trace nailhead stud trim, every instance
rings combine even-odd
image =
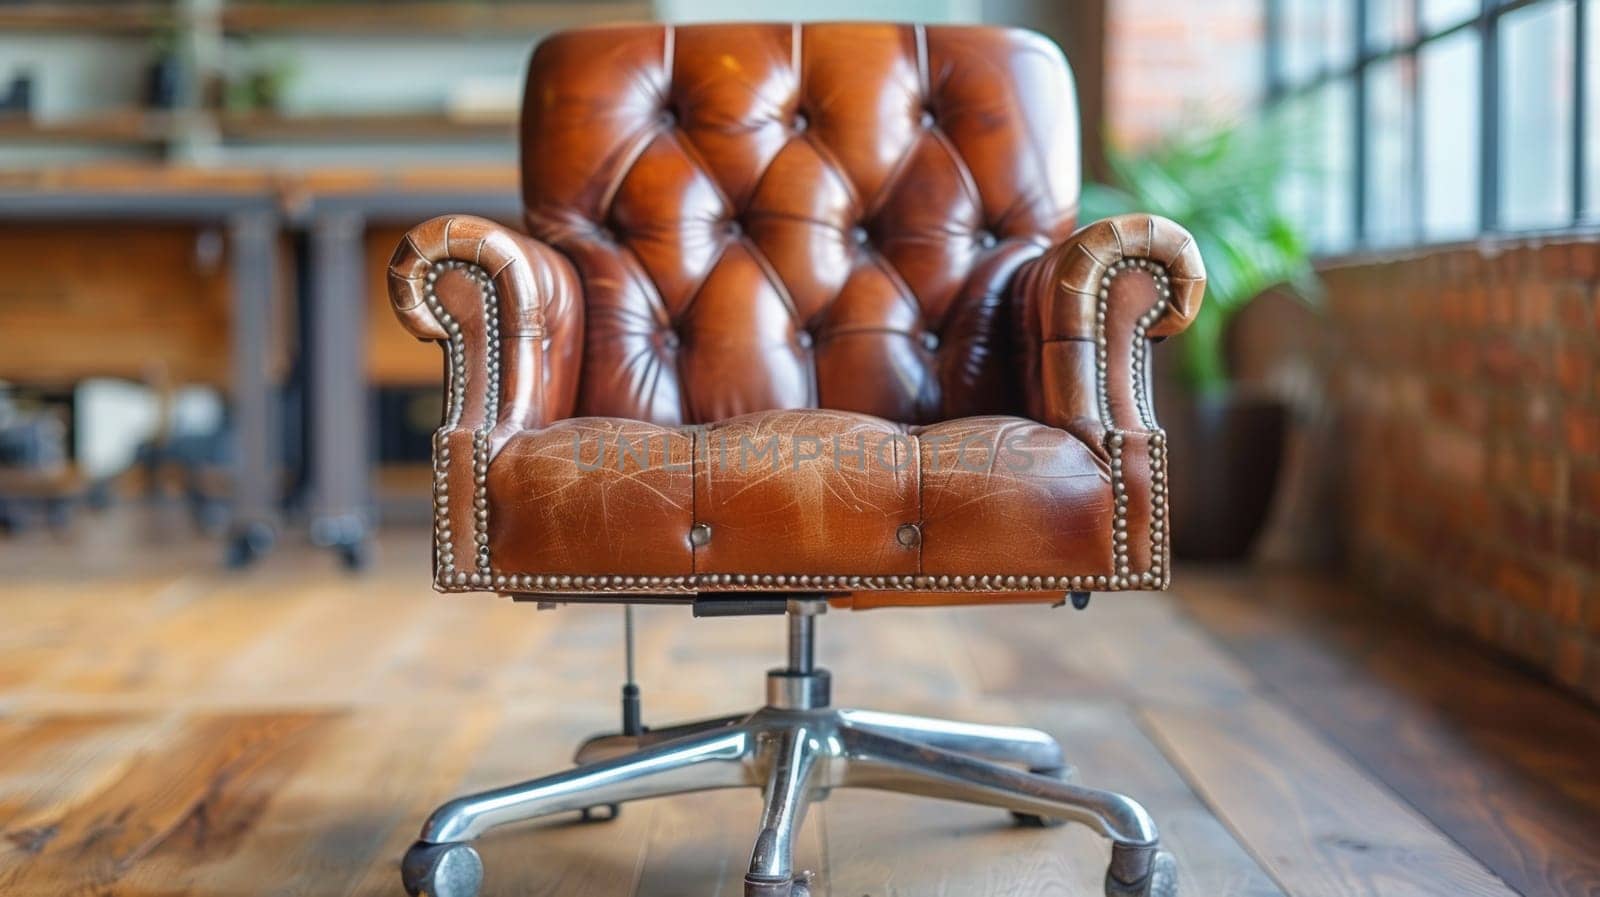
[[[1110,284],[1116,275],[1132,268],[1149,270],[1157,280],[1158,303],[1137,320],[1134,332],[1133,375],[1140,421],[1150,430],[1149,447],[1152,480],[1151,569],[1136,575],[1131,572],[1127,539],[1128,499],[1123,471],[1124,434],[1113,431],[1108,440],[1112,468],[1113,514],[1112,575],[1040,576],[994,574],[980,575],[883,575],[791,574],[585,575],[494,572],[488,542],[487,478],[491,431],[497,416],[501,368],[496,288],[487,272],[476,264],[451,259],[433,264],[426,275],[423,300],[447,333],[448,383],[445,423],[434,435],[434,473],[435,547],[438,589],[453,592],[485,591],[559,593],[692,593],[709,588],[734,586],[744,591],[790,591],[797,588],[830,591],[1097,591],[1165,587],[1170,578],[1165,437],[1156,427],[1144,381],[1145,335],[1164,313],[1171,290],[1166,269],[1158,263],[1143,259],[1125,259],[1113,264],[1101,279],[1096,310],[1096,368],[1102,414],[1109,427],[1113,421],[1107,390],[1108,352],[1105,323]],[[448,474],[451,457],[448,434],[459,426],[466,399],[466,356],[460,324],[438,301],[435,285],[439,275],[448,270],[464,270],[479,286],[483,301],[486,343],[485,424],[473,431],[473,496],[475,561],[472,572],[455,566]]]
[[[1120,588],[1130,573],[1127,537],[1128,505],[1129,500],[1124,476],[1123,451],[1125,438],[1123,433],[1114,431],[1108,436],[1107,445],[1110,457],[1110,475],[1113,500],[1112,543],[1112,571],[1111,588]]]
[[[1132,337],[1132,367],[1131,376],[1137,412],[1144,429],[1155,430],[1157,426],[1145,381],[1146,357],[1148,353],[1147,333],[1166,312],[1171,293],[1170,277],[1166,267],[1159,262],[1143,258],[1123,258],[1109,265],[1101,278],[1097,292],[1094,332],[1096,348],[1095,363],[1098,394],[1102,419],[1107,429],[1115,426],[1108,390],[1109,350],[1106,322],[1110,288],[1114,279],[1128,270],[1146,270],[1156,282],[1157,302],[1136,321]]]
[[[495,583],[488,541],[487,475],[490,449],[489,436],[498,414],[500,371],[499,319],[497,307],[497,291],[488,272],[478,265],[454,259],[434,263],[426,274],[423,286],[423,302],[446,332],[448,384],[444,425],[434,434],[434,539],[436,578],[439,587],[457,591],[489,587]],[[483,425],[473,430],[473,510],[474,560],[472,573],[456,567],[449,493],[450,449],[447,436],[459,427],[466,401],[467,376],[465,347],[460,322],[444,308],[437,295],[437,282],[442,273],[453,270],[462,271],[479,286],[485,324],[486,364]]]
[[[1150,532],[1151,542],[1151,558],[1150,569],[1145,575],[1147,587],[1165,589],[1170,583],[1170,544],[1168,536],[1168,497],[1166,437],[1164,431],[1156,430],[1150,435],[1149,450],[1152,485]]]
[[[1156,430],[1148,434],[1147,448],[1151,472],[1150,563],[1146,571],[1135,573],[1131,569],[1128,526],[1128,511],[1130,499],[1127,493],[1124,460],[1125,434],[1114,431],[1106,438],[1110,459],[1113,500],[1112,588],[1147,589],[1165,588],[1170,582],[1170,547],[1167,528],[1168,502],[1166,438],[1164,431]]]
[[[1148,389],[1148,332],[1166,312],[1171,296],[1170,274],[1164,264],[1147,258],[1122,258],[1107,267],[1098,285],[1094,327],[1097,389],[1103,422],[1112,431],[1108,439],[1113,494],[1112,571],[1109,588],[1163,588],[1169,583],[1169,551],[1167,542],[1165,434],[1158,428]],[[1156,302],[1135,321],[1132,336],[1130,376],[1139,423],[1149,432],[1148,448],[1151,468],[1151,569],[1137,574],[1131,570],[1128,536],[1128,502],[1122,460],[1124,435],[1117,431],[1109,394],[1109,345],[1106,327],[1110,288],[1115,277],[1130,270],[1146,270],[1155,281]]]
[[[1156,283],[1157,302],[1136,321],[1133,336],[1133,349],[1131,357],[1132,379],[1135,391],[1137,409],[1141,422],[1147,430],[1153,431],[1158,428],[1146,382],[1146,369],[1149,352],[1148,332],[1160,319],[1166,311],[1171,293],[1170,278],[1166,268],[1158,263],[1143,259],[1136,259],[1136,265],[1150,272]]]
[[[493,589],[506,592],[573,593],[692,593],[710,589],[734,587],[741,591],[792,591],[799,588],[827,591],[939,591],[962,592],[1087,590],[1109,591],[1142,587],[1143,577],[1135,579],[1101,575],[1059,576],[1003,575],[937,575],[751,574],[708,573],[681,575],[601,575],[496,573],[483,588],[464,587],[459,576],[444,591],[465,592]]]

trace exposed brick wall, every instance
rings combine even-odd
[[[1185,126],[1212,124],[1248,113],[1257,107],[1264,88],[1264,3],[1260,0],[1216,0],[1184,4],[1163,0],[1106,0],[1105,92],[1107,137],[1119,148],[1137,148]]]
[[[1336,455],[1342,463],[1343,535],[1351,576],[1385,595],[1414,601],[1546,671],[1556,679],[1600,702],[1600,240],[1453,249],[1416,256],[1346,262],[1326,269],[1331,396],[1337,410]]]

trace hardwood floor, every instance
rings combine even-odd
[[[1352,601],[1340,590],[1289,576],[1199,578],[1185,593],[1183,606],[1227,648],[1250,665],[1274,701],[1291,708],[1518,891],[1531,895],[1600,895],[1600,711],[1463,640],[1443,634],[1415,614]],[[1255,591],[1273,596],[1270,602],[1248,600]]]
[[[616,608],[537,609],[498,600],[436,597],[427,586],[425,533],[386,533],[373,573],[348,577],[323,553],[287,548],[246,576],[217,570],[214,545],[178,538],[161,525],[117,519],[83,521],[73,537],[0,542],[0,838],[0,895],[399,895],[396,861],[428,810],[451,795],[562,768],[580,737],[615,725],[621,614]],[[832,613],[821,619],[821,660],[834,671],[837,703],[993,722],[1029,722],[1059,736],[1086,783],[1126,791],[1147,804],[1179,858],[1188,897],[1363,895],[1593,895],[1600,890],[1600,713],[1414,621],[1366,610],[1349,595],[1296,577],[1180,572],[1175,594],[1099,596],[1087,612],[1025,607]],[[799,859],[817,873],[816,894],[840,897],[955,895],[1097,895],[1108,848],[1085,828],[1012,829],[1005,814],[980,808],[840,790],[808,817]],[[721,792],[628,805],[615,823],[587,825],[561,820],[495,833],[482,841],[487,894],[738,896],[759,810],[756,792]],[[640,609],[639,656],[647,722],[661,723],[755,707],[761,700],[762,671],[780,659],[785,634],[777,618],[692,619],[687,608]]]

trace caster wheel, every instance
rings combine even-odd
[[[86,503],[91,510],[98,511],[103,511],[111,507],[114,501],[111,484],[105,480],[98,480],[90,487],[85,496]]]
[[[52,500],[46,504],[45,509],[47,525],[53,531],[60,532],[67,529],[71,520],[71,507],[66,501]]]
[[[262,523],[251,523],[236,531],[230,536],[225,557],[226,565],[232,569],[240,569],[249,566],[269,552],[275,542],[275,531],[270,525]]]
[[[583,808],[580,812],[580,821],[584,823],[596,823],[613,821],[620,816],[620,804],[609,804]]]
[[[1013,812],[1012,816],[1015,824],[1020,827],[1039,828],[1051,828],[1060,826],[1065,824],[1065,820],[1043,817],[1036,814]],[[1071,782],[1075,776],[1075,770],[1071,765],[1053,770],[1029,770],[1033,774],[1045,776],[1064,782]]]
[[[367,541],[362,540],[338,544],[335,548],[341,566],[346,570],[352,572],[359,572],[368,568],[371,560],[371,549]]]
[[[412,897],[476,897],[482,878],[483,867],[480,857],[472,847],[463,843],[432,844],[418,841],[407,850],[401,864],[402,881],[407,892]]]
[[[1175,897],[1178,893],[1178,877],[1176,861],[1172,854],[1164,850],[1155,852],[1148,874],[1140,881],[1132,884],[1122,882],[1114,878],[1109,870],[1105,879],[1104,892],[1107,897]]]

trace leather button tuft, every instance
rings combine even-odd
[[[977,241],[984,249],[993,248],[998,242],[996,235],[989,231],[985,230],[977,233]]]
[[[925,129],[932,128],[937,120],[932,111],[924,109],[921,113],[919,119],[920,126]]]
[[[805,132],[809,126],[809,118],[803,113],[796,113],[792,122],[792,129],[796,132]]]
[[[739,221],[735,220],[730,220],[726,222],[725,229],[726,233],[731,237],[737,238],[743,234],[743,228]]]
[[[659,115],[659,121],[662,126],[667,127],[672,127],[676,125],[678,119],[676,113],[670,109],[663,109]]]
[[[918,546],[921,541],[921,535],[920,528],[915,524],[903,524],[897,530],[896,537],[897,541],[901,546],[909,548]]]
[[[936,351],[940,345],[940,340],[937,334],[931,331],[927,331],[922,334],[921,339],[922,346],[929,352]]]
[[[703,546],[709,543],[711,538],[712,530],[710,525],[705,523],[697,523],[691,528],[690,535],[690,540],[693,545],[698,546]]]
[[[856,245],[865,245],[869,239],[869,233],[865,226],[857,225],[850,230],[850,238]]]
[[[813,335],[808,331],[802,330],[796,334],[796,342],[802,348],[808,349],[812,347],[814,343]]]
[[[681,345],[681,337],[674,331],[664,331],[661,337],[661,342],[664,347],[671,350],[677,350]]]

